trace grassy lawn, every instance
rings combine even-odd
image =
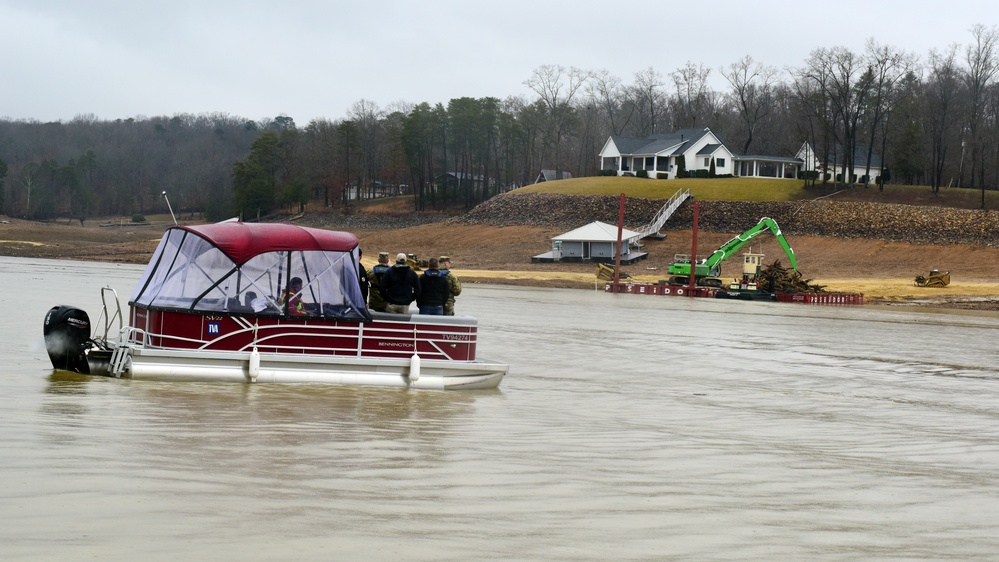
[[[928,186],[887,185],[882,192],[876,187],[834,187],[832,183],[806,188],[797,180],[750,178],[687,179],[662,180],[630,177],[597,176],[577,178],[539,183],[514,190],[509,194],[532,193],[549,193],[575,195],[618,195],[623,193],[628,197],[655,199],[668,199],[679,189],[689,189],[696,199],[706,201],[788,201],[827,198],[833,201],[874,202],[975,209],[981,208],[981,189],[942,188],[939,194],[933,194]],[[368,214],[407,214],[413,211],[413,197],[407,196],[381,198],[351,203],[356,210]],[[999,210],[999,192],[986,190],[986,209]],[[462,212],[464,202],[454,202],[450,207],[451,212]],[[322,209],[309,209],[321,213]]]
[[[511,193],[549,193],[587,195],[620,195],[652,199],[667,199],[680,189],[688,189],[697,200],[744,201],[782,201],[805,200],[827,197],[831,200],[894,203],[976,209],[981,208],[981,189],[942,188],[937,195],[932,194],[928,186],[907,186],[887,185],[882,193],[877,187],[834,188],[833,184],[820,184],[806,189],[801,181],[794,180],[751,178],[688,179],[660,180],[643,178],[596,176],[545,182],[518,189]],[[986,209],[999,209],[999,192],[986,191]]]

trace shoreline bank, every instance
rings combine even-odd
[[[831,292],[864,293],[867,303],[878,304],[984,310],[999,310],[999,247],[971,245],[913,244],[880,240],[806,236],[790,236],[803,275]],[[365,252],[365,266],[372,266],[379,251],[414,253],[421,257],[445,254],[454,257],[454,271],[466,283],[486,283],[555,288],[602,289],[592,263],[531,264],[530,257],[551,249],[551,240],[563,230],[554,227],[472,225],[443,221],[393,228],[390,220],[376,228],[351,228],[338,224],[335,216],[324,215],[318,220],[301,220],[297,224],[355,231]],[[62,222],[37,222],[5,218],[0,224],[0,256],[146,264],[165,229],[172,225],[168,218],[154,218],[149,224],[100,227],[97,221],[90,221],[84,226]],[[690,231],[668,230],[666,239],[643,241],[650,258],[621,269],[637,282],[656,283],[666,275],[666,267],[675,253],[690,253]],[[952,272],[953,282],[945,288],[915,287],[913,278],[934,268]],[[712,248],[730,239],[731,233],[700,232],[699,247]],[[761,236],[752,248],[769,254],[768,263],[782,255],[775,241]],[[738,267],[730,264],[723,273],[728,278]]]

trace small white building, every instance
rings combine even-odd
[[[618,226],[596,221],[553,238],[552,251],[532,257],[532,262],[584,262],[615,263],[617,255]],[[630,264],[646,258],[648,253],[641,251],[640,233],[624,228],[622,232],[622,245],[621,264]]]
[[[535,183],[540,183],[548,181],[554,181],[558,179],[570,179],[573,177],[571,173],[567,171],[561,171],[561,177],[557,174],[555,170],[543,169],[541,171],[536,179]]]

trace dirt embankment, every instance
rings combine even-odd
[[[761,217],[768,216],[777,221],[786,235],[833,237],[851,239],[862,238],[918,244],[966,244],[980,246],[999,246],[999,212],[893,204],[814,200],[808,201],[753,202],[699,201],[699,229],[706,232],[739,233],[756,224]],[[611,196],[572,196],[553,194],[526,193],[502,195],[489,200],[468,213],[450,220],[458,224],[502,226],[515,225],[573,228],[598,220],[617,225],[619,212],[619,198]],[[651,222],[664,204],[662,200],[628,199],[625,206],[625,226],[635,229]],[[670,230],[690,230],[693,220],[693,206],[688,203],[681,206],[669,219],[666,228]]]
[[[975,308],[999,308],[999,213],[932,207],[824,201],[800,202],[728,202],[700,201],[698,254],[706,254],[768,215],[777,221],[796,252],[799,270],[806,277],[830,290],[865,293],[869,301],[905,302]],[[593,264],[532,264],[530,257],[551,250],[552,237],[595,220],[617,223],[618,197],[539,194],[507,194],[495,198],[456,218],[433,214],[398,216],[385,215],[308,213],[295,224],[354,231],[360,239],[366,262],[372,264],[379,251],[415,253],[422,258],[446,253],[454,258],[454,269],[467,282],[481,281],[556,287],[594,288],[596,280]],[[146,263],[168,222],[170,217],[142,226],[125,223],[111,227],[65,222],[41,223],[8,219],[0,222],[0,255]],[[622,269],[638,281],[656,282],[666,276],[666,267],[676,253],[691,253],[692,206],[684,205],[664,227],[665,240],[644,240],[649,258]],[[635,230],[650,222],[663,205],[661,200],[627,199],[624,225]],[[943,289],[914,287],[912,278],[933,268],[952,272],[952,285]],[[762,235],[750,243],[754,251],[766,253],[766,260],[786,259],[771,235]],[[739,263],[728,263],[722,276],[734,276],[740,269]]]

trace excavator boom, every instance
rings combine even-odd
[[[777,223],[769,217],[763,217],[758,224],[746,231],[734,237],[717,249],[702,263],[695,264],[695,277],[716,276],[720,274],[720,264],[731,256],[747,243],[758,235],[768,230],[772,232],[788,257],[792,269],[796,270],[796,256],[783,235]],[[669,265],[668,272],[674,275],[690,275],[690,264],[688,259],[686,262],[678,261]]]

